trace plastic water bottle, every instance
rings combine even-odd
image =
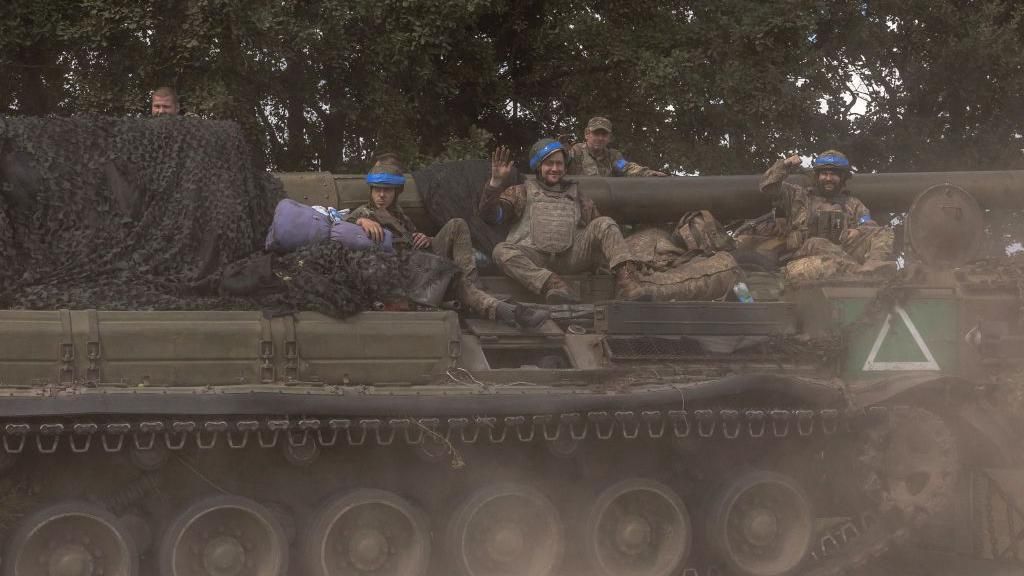
[[[489,256],[478,250],[474,249],[474,256],[475,266],[479,269],[484,269],[488,267],[492,264],[491,258]]]
[[[751,294],[747,285],[742,281],[736,283],[733,287],[733,291],[740,302],[745,303],[753,303],[754,299]]]

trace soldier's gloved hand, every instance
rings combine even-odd
[[[494,151],[491,158],[491,176],[490,183],[491,187],[496,188],[500,187],[506,180],[510,174],[514,165],[511,152],[506,146],[499,146]]]
[[[802,158],[798,155],[794,154],[784,160],[784,165],[787,167],[799,167],[802,163]]]
[[[356,222],[356,224],[363,228],[369,238],[376,242],[381,242],[384,238],[384,232],[382,226],[377,222],[368,218],[359,218]]]
[[[861,234],[860,230],[856,228],[848,228],[843,231],[840,237],[840,243],[844,243],[853,241],[857,239]]]
[[[412,235],[413,247],[417,249],[421,249],[431,246],[432,238],[421,233],[417,232]]]
[[[650,175],[656,177],[666,177],[669,175],[665,173],[660,171],[652,171],[651,170]]]

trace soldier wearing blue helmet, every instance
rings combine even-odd
[[[347,220],[362,227],[368,237],[377,243],[383,241],[385,229],[394,235],[396,249],[429,250],[439,256],[452,260],[460,268],[455,283],[456,295],[464,307],[486,318],[521,327],[537,328],[550,317],[547,311],[519,304],[500,301],[480,288],[468,224],[461,218],[450,219],[432,238],[416,230],[415,225],[397,203],[397,196],[403,191],[405,182],[402,166],[394,154],[382,154],[366,177],[370,193],[370,202],[353,210]]]
[[[615,274],[619,300],[650,300],[649,291],[638,280],[634,259],[618,226],[611,218],[600,216],[592,201],[581,193],[576,182],[565,178],[567,151],[556,139],[542,139],[534,144],[530,151],[530,168],[536,175],[524,184],[504,187],[513,166],[509,149],[500,146],[492,156],[491,178],[484,191],[479,209],[482,218],[491,224],[512,223],[512,228],[505,241],[495,246],[492,257],[502,271],[551,303],[571,303],[579,301],[579,296],[557,273],[579,273],[605,265]]]
[[[848,256],[857,262],[859,273],[885,275],[894,273],[898,268],[893,256],[893,232],[891,228],[880,226],[863,203],[847,191],[846,185],[853,176],[853,170],[847,157],[839,151],[827,150],[812,159],[813,183],[811,187],[798,186],[784,181],[787,176],[800,170],[802,160],[798,154],[776,162],[762,177],[760,189],[778,200],[785,217],[785,224],[782,231],[785,236],[787,250],[792,253],[792,259],[814,256]]]

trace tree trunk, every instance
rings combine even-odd
[[[284,85],[287,91],[287,101],[286,105],[287,149],[278,169],[286,171],[303,171],[308,167],[306,156],[306,125],[304,96],[305,74],[305,66],[303,60],[298,56],[288,57],[286,70],[284,74]]]
[[[20,75],[21,83],[17,93],[20,111],[25,114],[39,116],[48,114],[56,111],[56,103],[63,99],[64,89],[62,79],[63,75],[57,61],[56,53],[43,44],[38,42],[21,50],[17,61],[25,65]]]

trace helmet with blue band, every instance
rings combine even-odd
[[[403,173],[403,169],[397,156],[391,153],[385,153],[380,155],[366,177],[367,184],[372,187],[391,187],[398,188],[399,192],[404,188],[405,180]]]
[[[812,167],[815,171],[832,170],[843,172],[848,176],[852,176],[852,169],[849,161],[845,154],[835,150],[828,150],[815,157],[812,161]]]
[[[543,161],[549,156],[556,152],[562,151],[567,160],[568,157],[562,144],[557,140],[546,138],[538,141],[531,147],[529,164],[532,171],[536,172]]]
[[[400,174],[380,173],[369,173],[366,178],[367,183],[373,186],[379,186],[400,187],[404,186],[405,182],[404,176]]]

